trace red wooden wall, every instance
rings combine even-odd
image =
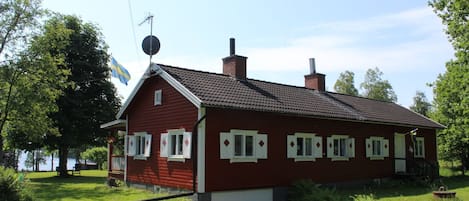
[[[278,114],[209,108],[206,111],[206,191],[211,191],[279,186],[286,186],[299,179],[309,178],[318,183],[339,182],[387,177],[393,176],[394,170],[394,160],[387,158],[383,160],[369,160],[365,154],[365,138],[372,136],[382,136],[389,140],[390,144],[389,154],[392,158],[394,154],[394,132],[405,133],[414,128],[358,123],[287,116]],[[229,132],[230,129],[258,130],[258,133],[268,134],[268,160],[259,159],[257,163],[232,163],[228,160],[220,160],[219,132]],[[296,162],[292,159],[287,159],[286,146],[287,135],[297,132],[311,132],[323,137],[323,158],[318,159],[314,162]],[[347,161],[332,161],[326,157],[326,137],[334,134],[350,135],[355,138],[355,157]],[[434,130],[420,129],[418,133],[425,136],[425,151],[426,159],[436,160],[436,139]],[[407,149],[410,144],[410,138],[406,137]],[[411,157],[412,153],[407,153],[407,157]]]
[[[172,161],[168,162],[166,158],[159,158],[160,140],[160,133],[166,133],[168,129],[174,129],[185,128],[187,132],[192,132],[192,126],[197,121],[198,113],[198,109],[165,81],[159,77],[153,77],[148,79],[141,88],[128,109],[127,108],[128,119],[129,135],[133,135],[134,132],[140,132],[145,131],[152,134],[152,139],[151,156],[146,160],[134,160],[133,157],[128,157],[127,175],[128,181],[140,183],[153,184],[170,187],[192,189],[192,160],[187,160],[184,162],[176,162]],[[162,88],[162,105],[154,106],[154,91]]]

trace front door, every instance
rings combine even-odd
[[[405,138],[405,134],[398,134],[396,133],[394,137],[394,145],[395,145],[394,149],[395,153],[394,152],[395,162],[395,173],[400,172],[406,172],[406,159]]]

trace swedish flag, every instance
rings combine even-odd
[[[127,83],[131,78],[130,73],[120,64],[113,58],[115,57],[111,57],[111,68],[112,76],[118,78],[120,81],[122,83],[126,85],[127,85]]]

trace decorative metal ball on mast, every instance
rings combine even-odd
[[[153,17],[154,17],[150,12],[148,15],[139,25],[140,27],[143,23],[148,22],[150,25],[150,35],[147,36],[143,39],[142,44],[142,48],[145,53],[150,56],[150,66],[151,64],[153,55],[157,54],[160,48],[160,42],[158,38],[152,34],[153,28]]]

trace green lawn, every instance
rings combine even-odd
[[[97,200],[105,201],[109,200],[130,201],[146,199],[162,196],[148,191],[138,189],[122,187],[116,188],[110,188],[105,185],[107,171],[83,170],[80,175],[68,178],[61,178],[57,177],[55,172],[28,173],[25,177],[31,181],[29,185],[32,190],[35,200],[52,200],[71,200]],[[346,199],[351,200],[351,196],[358,195],[368,195],[373,194],[375,200],[382,201],[424,201],[433,200],[432,195],[432,191],[436,189],[438,185],[418,185],[414,183],[404,183],[396,181],[391,181],[378,186],[356,189],[338,190],[338,193],[342,195]],[[452,176],[458,173],[442,168],[441,172],[443,184],[447,185],[450,191],[456,191],[457,200],[469,200],[469,176]],[[184,200],[183,197],[178,200]]]
[[[381,186],[377,186],[361,189],[357,189],[339,190],[339,193],[343,194],[346,198],[355,195],[368,195],[373,194],[376,201],[422,201],[435,200],[433,198],[432,191],[437,189],[439,185],[423,185],[421,184],[409,183],[389,182],[384,184]],[[456,193],[457,200],[469,200],[469,176],[456,176],[452,177],[442,177],[443,184],[447,186],[450,191],[455,191]]]
[[[433,198],[432,191],[437,190],[441,184],[429,184],[406,182],[393,181],[382,184],[381,186],[375,186],[359,189],[355,189],[339,190],[339,193],[348,198],[354,195],[368,195],[373,194],[376,201],[420,201],[437,200]],[[447,167],[442,167],[440,170],[441,180],[442,184],[446,185],[449,191],[456,191],[456,198],[451,200],[464,201],[469,201],[469,176],[461,176],[461,172]]]
[[[56,177],[56,173],[54,172],[27,173],[26,178],[30,180],[30,184],[29,185],[32,190],[34,200],[55,201],[70,201],[74,200],[87,201],[95,201],[93,200],[104,201],[112,200],[119,201],[133,201],[158,197],[164,195],[155,194],[151,192],[143,190],[123,187],[111,188],[105,184],[107,172],[106,171],[86,170],[82,170],[81,175],[68,178],[62,178]]]

